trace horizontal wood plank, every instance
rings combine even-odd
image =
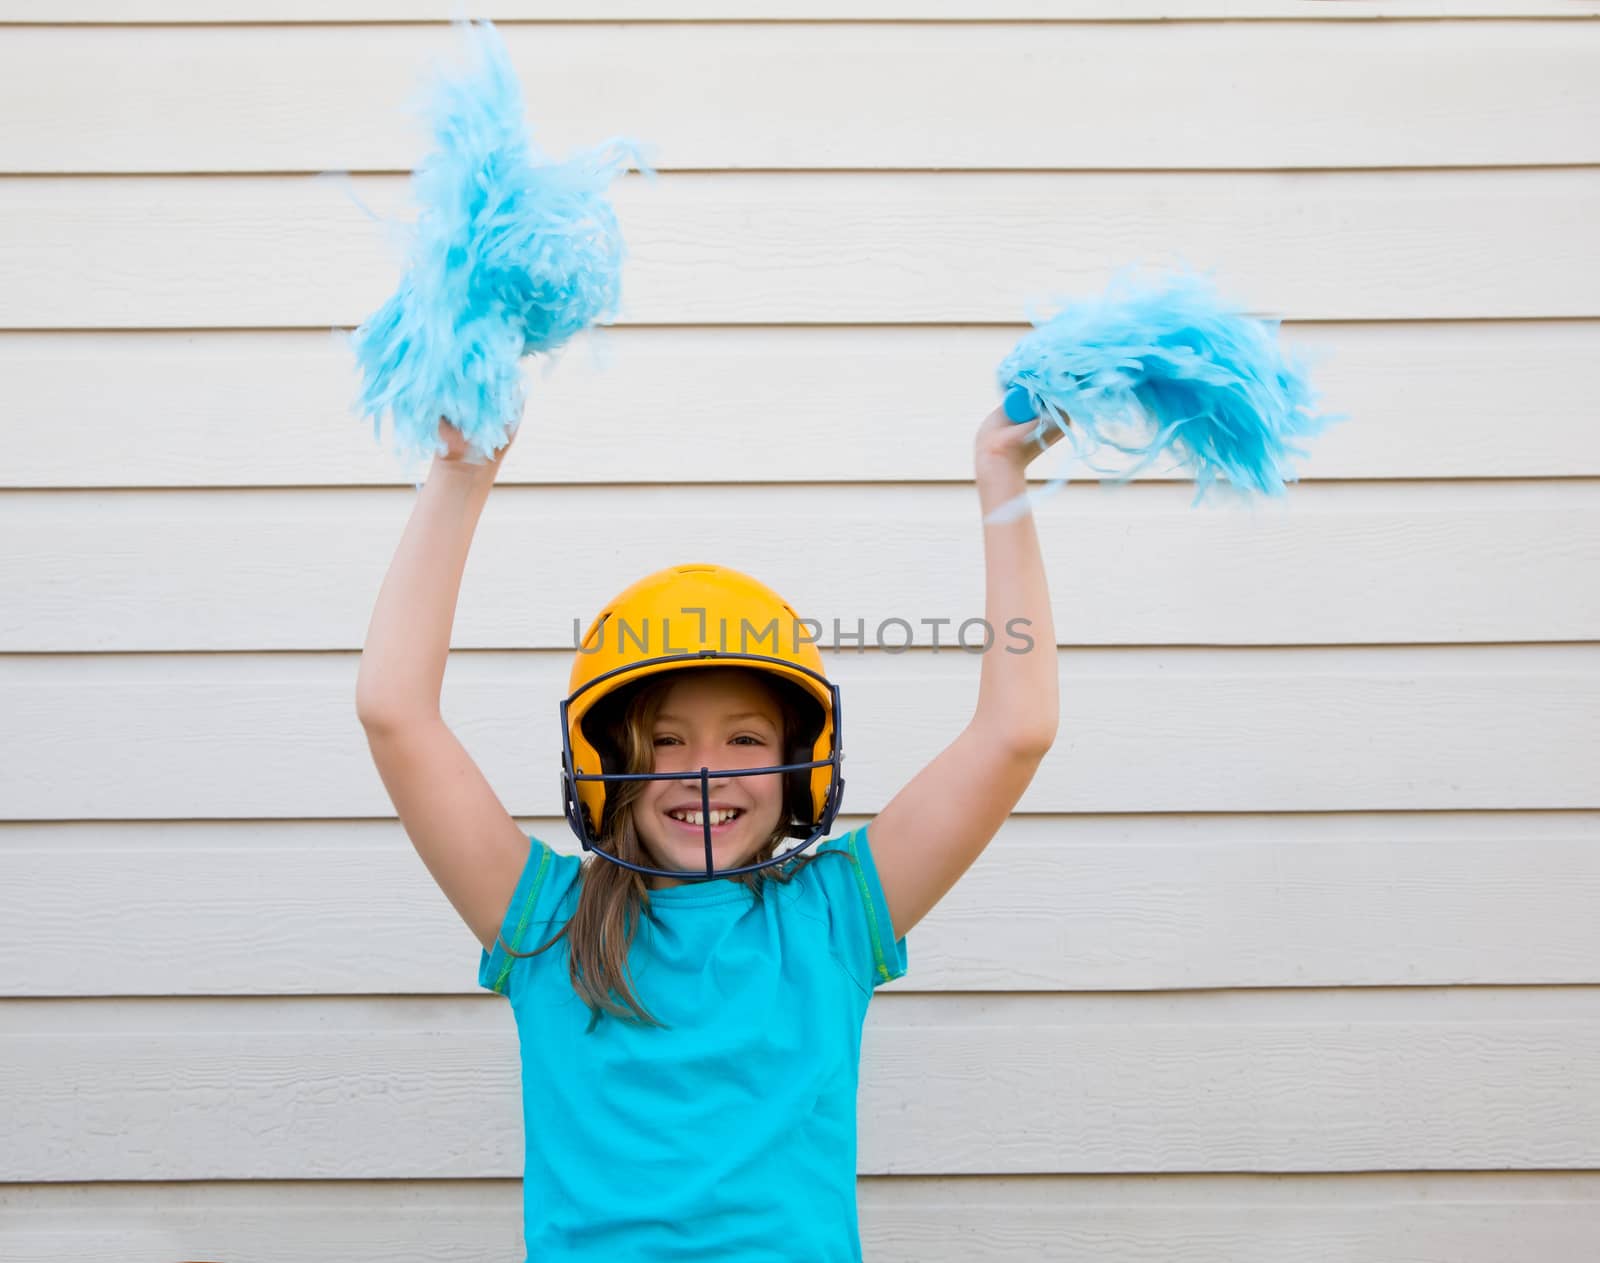
[[[1600,640],[1600,549],[1600,481],[1309,485],[1268,503],[1194,502],[1191,486],[1068,486],[1034,510],[1050,584],[1058,645],[1272,645]],[[809,634],[825,647],[938,646],[976,658],[986,636],[980,509],[969,486],[745,486],[719,480],[711,468],[690,486],[498,488],[480,520],[452,634],[456,649],[534,648],[573,651],[591,619],[622,585],[603,541],[627,541],[635,576],[701,557],[760,575],[816,624]],[[0,582],[14,598],[0,622],[0,652],[359,650],[376,594],[417,499],[410,490],[11,493],[0,501]],[[986,631],[996,648],[1020,649],[1020,636],[999,620]],[[731,625],[728,648],[760,651]],[[966,423],[948,444],[970,449]],[[791,548],[803,521],[805,549]]]
[[[504,460],[497,483],[870,482],[967,481],[972,475],[968,433],[995,403],[994,371],[1026,327],[867,327],[846,328],[609,328],[587,335],[556,357],[526,360],[525,430]],[[0,488],[408,485],[386,420],[379,434],[353,407],[360,376],[347,346],[323,333],[263,332],[0,333],[0,377],[7,381],[19,425],[50,440],[16,443],[0,467]],[[1323,410],[1348,416],[1305,445],[1309,456],[1293,462],[1303,484],[1323,479],[1426,479],[1600,476],[1600,407],[1575,364],[1600,361],[1600,321],[1465,323],[1288,324],[1280,332],[1286,351],[1307,361]],[[1157,464],[1135,475],[1135,483],[1171,481],[1183,475]]]
[[[1589,1263],[1600,1228],[1600,1172],[1487,1172],[1116,1176],[863,1176],[856,1182],[863,1255],[877,1263],[1080,1263],[1089,1249],[1097,1263],[1217,1263],[1281,1263],[1296,1242],[1310,1241],[1345,1263],[1392,1263],[1397,1239],[1457,1263],[1500,1263],[1525,1256],[1546,1263]],[[342,1263],[467,1263],[512,1257],[520,1247],[521,1187],[515,1179],[490,1180],[44,1184],[0,1186],[0,1253],[11,1263],[169,1263],[177,1259],[249,1258],[268,1240],[286,1256],[313,1258],[335,1251]]]
[[[678,0],[669,7],[657,0],[480,0],[471,7],[472,16],[510,22],[679,21],[1032,21],[1309,20],[1317,22],[1382,19],[1581,17],[1589,13],[1582,0],[1313,0]],[[244,23],[443,22],[452,18],[459,6],[440,0],[201,0],[0,0],[0,22],[48,24],[83,23]]]
[[[1600,318],[1600,256],[1591,243],[1600,212],[1600,167],[1537,170],[1329,173],[783,173],[625,175],[611,189],[628,250],[617,324],[1018,323],[1100,290],[1125,265],[1161,270],[1178,264],[1215,272],[1222,296],[1259,315],[1301,320]],[[394,290],[402,269],[380,229],[333,180],[310,177],[130,177],[0,178],[0,329],[353,327],[375,312]],[[410,219],[404,176],[357,176],[349,182],[374,214]]]
[[[1201,994],[1184,997],[878,996],[863,1035],[857,1171],[870,1175],[1591,1169],[1600,1166],[1600,989],[1412,989]],[[0,1054],[8,1068],[0,1130],[27,1143],[0,1148],[0,1180],[405,1179],[508,1177],[523,1170],[516,1038],[509,1008],[486,992],[481,998],[99,1002],[9,1001]],[[585,1079],[564,1086],[571,1093],[604,1089]]]
[[[1538,809],[1600,808],[1592,751],[1600,747],[1600,644],[1531,646],[1250,649],[1086,649],[1060,652],[1062,732],[1017,807],[1022,813]],[[386,817],[392,812],[354,711],[357,655],[349,654],[0,656],[0,799],[9,818],[32,820]],[[846,699],[848,811],[873,814],[967,724],[975,706],[980,662],[974,653],[829,653],[824,663]],[[514,815],[554,814],[559,761],[558,702],[567,693],[571,653],[453,653],[445,672],[442,711]]]
[[[1013,24],[911,23],[895,28],[809,21],[796,24],[598,24],[506,28],[539,151],[558,159],[611,135],[631,135],[654,146],[652,161],[665,170],[810,169],[1255,169],[1495,166],[1600,162],[1600,24],[1586,22]],[[16,28],[0,44],[0,171],[9,173],[410,171],[433,143],[405,106],[430,63],[456,55],[457,40],[425,26],[218,26]],[[101,84],[117,82],[117,109],[105,110]],[[1350,67],[1360,66],[1360,92],[1351,93]]]
[[[911,938],[912,969],[883,992],[1167,992],[1230,988],[1591,985],[1600,982],[1600,816],[1595,813],[1445,813],[1218,816],[1014,816]],[[394,820],[375,821],[76,822],[0,825],[0,996],[475,994],[478,945],[436,887]],[[565,854],[583,854],[562,819],[541,815],[523,827]],[[852,814],[835,822],[835,836],[869,819]]]

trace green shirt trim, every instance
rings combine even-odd
[[[514,950],[520,948],[522,936],[536,903],[551,857],[550,849],[542,843],[538,843],[541,849],[540,863],[524,902],[520,919],[510,945]],[[504,995],[508,994],[505,985],[516,958],[507,956],[493,985],[493,990]]]
[[[856,839],[860,830],[850,832],[848,839],[849,851],[854,862],[857,881],[867,917],[876,970],[883,981],[891,981],[892,977],[884,959],[878,922],[870,892],[857,850]]]

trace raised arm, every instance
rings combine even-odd
[[[490,951],[528,854],[530,843],[441,716],[440,695],[459,590],[473,534],[508,444],[492,463],[470,464],[460,459],[464,446],[455,428],[441,423],[441,432],[450,442],[451,456],[434,458],[381,588],[370,623],[357,677],[356,709],[378,771],[403,826],[429,872],[484,948]]]
[[[1031,510],[1008,521],[983,524],[987,621],[992,644],[982,656],[978,702],[972,719],[952,743],[915,775],[868,825],[868,837],[897,938],[906,934],[954,885],[980,855],[1022,795],[1056,737],[1059,697],[1056,639],[1040,546]],[[1026,463],[1062,437],[1059,431],[1050,431],[1042,445],[1033,435],[1034,425],[1011,423],[999,408],[984,419],[975,441],[975,473],[982,516],[1024,494]]]

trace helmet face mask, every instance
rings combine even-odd
[[[585,682],[560,704],[563,737],[562,794],[566,819],[586,851],[591,851],[613,864],[636,872],[688,882],[732,877],[782,864],[827,834],[837,815],[843,788],[839,686],[795,660],[766,655],[703,650],[692,654],[681,653],[636,660]],[[815,681],[806,696],[824,690],[831,700],[819,735],[806,734],[812,748],[802,745],[783,751],[784,762],[758,767],[626,773],[578,765],[572,734],[583,730],[569,718],[574,707],[590,700],[582,695],[598,687],[615,704],[630,682],[652,677],[658,671],[749,665],[782,682],[778,692],[798,691],[791,678],[800,671]],[[702,869],[668,869],[624,859],[602,846],[597,835],[605,821],[595,822],[581,785],[597,784],[605,795],[602,804],[613,800],[607,787],[650,780],[698,781],[704,861]],[[803,828],[785,824],[790,836],[804,836],[802,841],[762,861],[729,868],[716,867],[708,806],[711,780],[773,774],[783,775],[783,807],[788,821],[791,801],[803,803]],[[815,771],[828,768],[826,788],[821,793],[821,811],[816,810]],[[597,701],[583,707],[588,716],[599,713]],[[825,751],[815,749],[824,734],[828,740]],[[808,752],[821,757],[798,758]],[[616,682],[624,672],[629,679]]]

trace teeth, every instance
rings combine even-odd
[[[674,818],[688,823],[697,825],[703,823],[704,817],[699,810],[692,811],[668,813]],[[711,820],[714,827],[741,814],[735,810],[714,810],[711,814]]]

